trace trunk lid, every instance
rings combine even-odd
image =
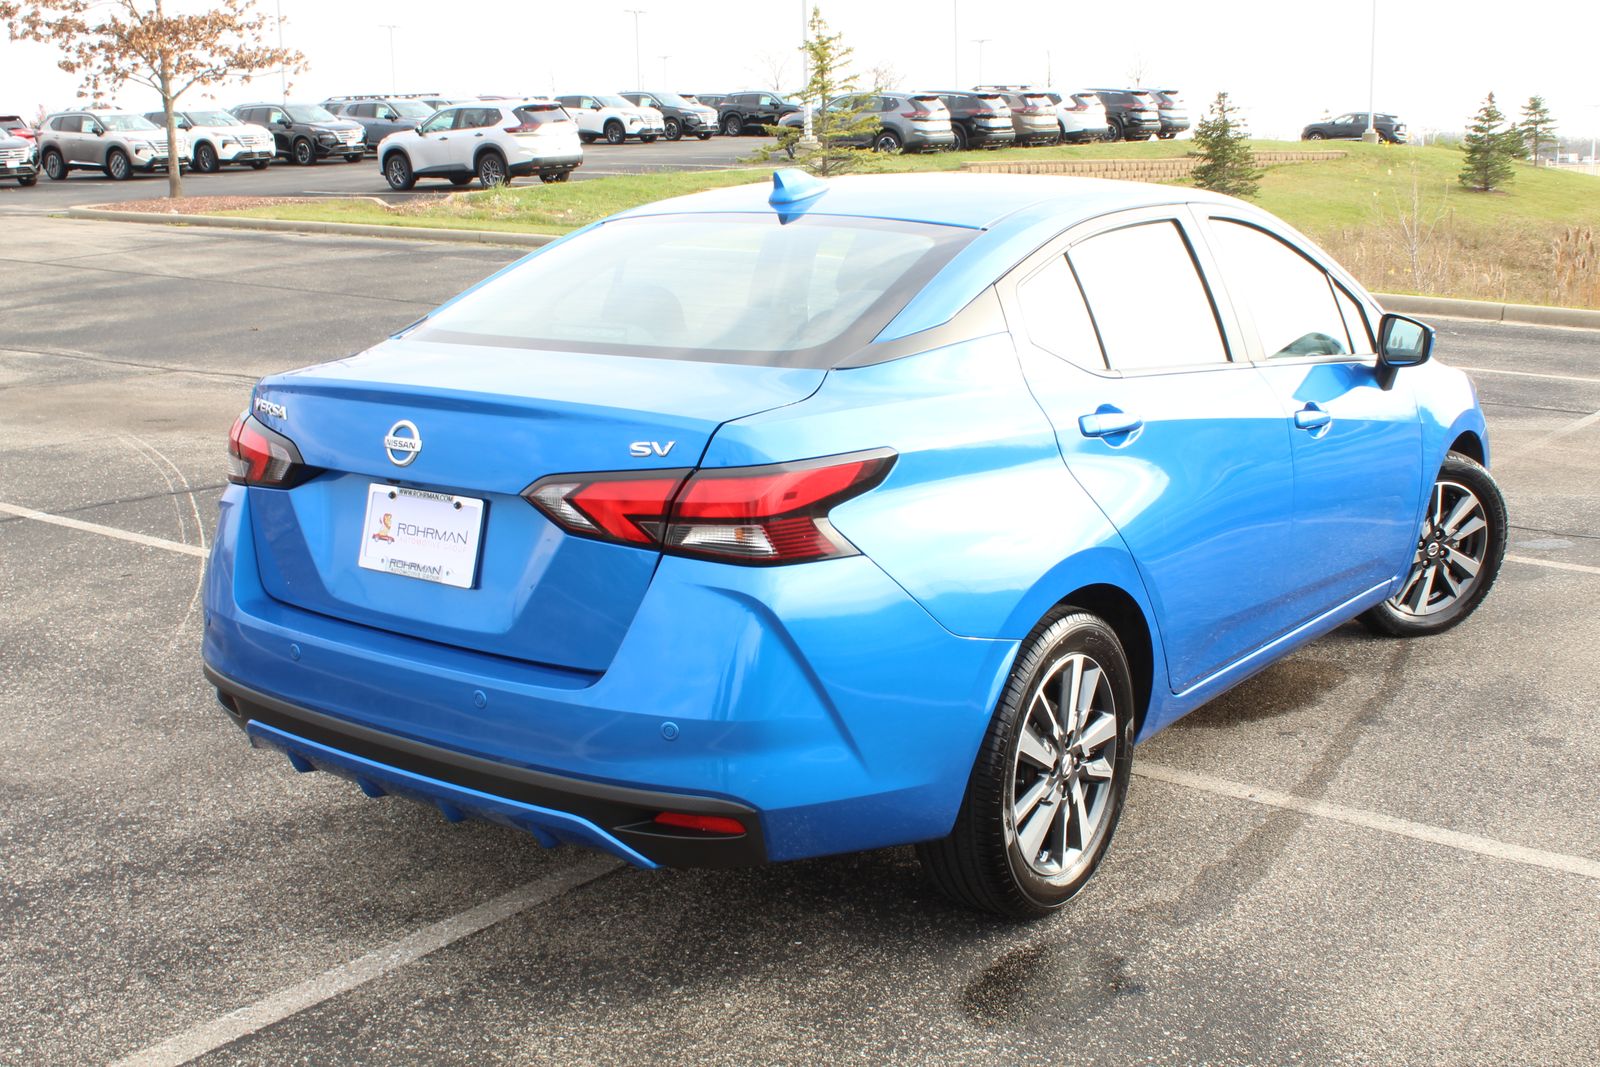
[[[299,608],[436,643],[586,672],[604,671],[626,631],[651,579],[659,553],[566,535],[518,495],[533,482],[549,474],[694,467],[721,423],[804,399],[818,387],[825,371],[395,340],[351,359],[265,379],[256,391],[255,416],[294,442],[306,464],[322,472],[294,489],[249,489],[260,577],[269,596]],[[467,500],[455,517],[466,522],[481,507],[474,572],[461,587],[357,565],[365,543],[392,525],[374,525],[368,489],[375,484]],[[385,438],[414,436],[420,445],[390,452]]]

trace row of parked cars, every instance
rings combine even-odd
[[[355,164],[374,153],[387,182],[396,189],[409,189],[421,178],[439,178],[462,186],[475,179],[487,187],[534,174],[545,182],[564,181],[582,162],[582,144],[602,140],[612,144],[767,132],[770,127],[803,124],[803,105],[769,90],[696,95],[636,90],[627,92],[556,94],[549,98],[489,97],[460,101],[430,94],[337,96],[316,104],[258,102],[222,109],[183,110],[176,113],[178,165],[211,174],[230,164],[263,169],[276,157],[304,165],[338,158]],[[1080,90],[1066,93],[1025,86],[980,86],[970,90],[857,94],[824,103],[824,109],[873,114],[854,141],[882,152],[1173,137],[1190,125],[1176,90]],[[50,114],[34,129],[18,116],[0,116],[0,175],[31,186],[40,170],[53,180],[65,179],[73,169],[95,169],[117,180],[168,168],[170,156],[164,114],[83,109]]]

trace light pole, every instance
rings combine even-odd
[[[640,16],[648,12],[641,9],[625,9],[626,13],[633,14],[635,25],[635,86],[642,86],[642,78],[640,58]]]
[[[1363,143],[1376,143],[1379,139],[1375,126],[1375,65],[1377,18],[1377,0],[1372,0],[1371,32],[1369,58],[1369,104],[1367,129],[1362,134]]]
[[[984,46],[992,39],[986,38],[973,40],[978,46],[978,66],[977,85],[981,85],[985,84],[983,79],[984,59]]]
[[[275,4],[278,44],[280,55],[283,51],[283,21],[281,13],[281,0],[276,0]],[[287,100],[286,65],[280,56],[280,100]]]
[[[391,66],[391,92],[398,95],[394,42],[394,32],[399,27],[395,24],[379,24],[380,28],[386,28],[389,32],[389,47]]]
[[[669,55],[659,55],[662,64],[661,87],[661,91],[666,92],[671,91],[668,87],[669,83],[667,77],[667,61],[672,57]],[[638,91],[643,91],[642,88]]]
[[[951,81],[953,89],[960,88],[959,69],[959,0],[952,0],[952,77]]]

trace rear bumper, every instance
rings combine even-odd
[[[582,165],[582,153],[563,154],[533,159],[521,160],[507,163],[508,174],[513,177],[523,177],[539,174],[555,173],[573,170]]]
[[[239,723],[257,722],[300,739],[440,784],[402,782],[392,790],[495,818],[490,802],[516,801],[586,820],[599,839],[569,830],[564,839],[637,852],[652,864],[693,865],[778,861],[916,842],[948,834],[1018,642],[954,637],[865,556],[793,566],[757,569],[664,556],[612,660],[602,673],[575,671],[479,653],[295,608],[267,595],[261,581],[249,509],[251,492],[230,486],[221,500],[217,536],[205,579],[204,662]],[[637,825],[660,811],[733,812],[749,830],[744,841],[658,840]],[[490,798],[475,807],[449,791],[466,788]],[[498,820],[548,827],[538,812]],[[258,743],[280,740],[257,730]]]
[[[204,676],[216,687],[220,705],[256,746],[283,751],[297,771],[323,770],[354,781],[368,796],[399,795],[437,807],[451,822],[470,817],[523,829],[547,847],[566,842],[594,848],[644,868],[663,866],[723,867],[761,863],[767,859],[758,816],[749,807],[724,800],[653,792],[575,779],[506,765],[381,732],[278,699],[223,676],[208,666]],[[740,835],[679,831],[653,824],[655,814],[664,811],[732,817],[747,827]]]

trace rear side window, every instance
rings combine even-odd
[[[868,343],[910,299],[977,231],[962,228],[883,220],[806,215],[783,224],[771,215],[679,215],[621,220],[604,225],[578,239],[553,246],[431,315],[414,337],[445,342],[791,367],[833,367]]]
[[[1022,282],[1017,291],[1027,335],[1033,344],[1068,362],[1090,370],[1106,370],[1106,361],[1081,291],[1070,265],[1063,256],[1055,256],[1041,269]]]
[[[1225,363],[1228,357],[1210,297],[1202,281],[1188,244],[1176,222],[1161,221],[1130,226],[1096,235],[1073,246],[1068,256],[1088,303],[1111,369],[1122,371]]]
[[[459,110],[456,128],[461,129],[473,129],[482,128],[494,125],[500,119],[500,110],[496,108],[464,108]]]
[[[1350,354],[1351,348],[1344,320],[1336,301],[1332,283],[1325,271],[1275,236],[1243,222],[1213,218],[1210,231],[1215,235],[1229,293],[1235,301],[1243,304],[1254,324],[1264,357],[1283,358]]]

